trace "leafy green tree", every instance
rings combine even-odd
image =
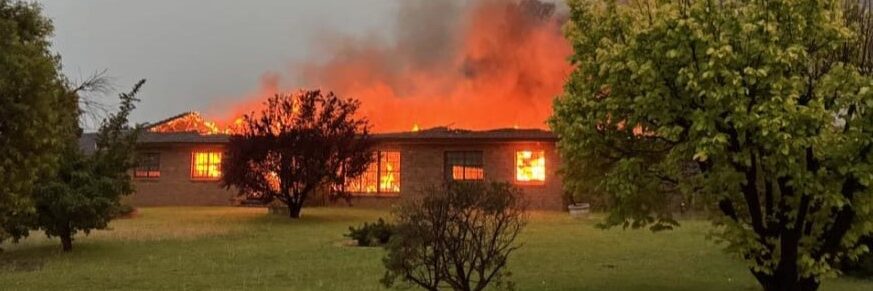
[[[41,14],[41,10],[37,4],[26,2],[0,0],[0,243],[11,237],[17,238],[26,233],[24,217],[34,211],[30,197],[36,178],[54,170],[69,124],[74,123],[77,112],[77,98],[67,88],[66,81],[60,72],[59,57],[51,52],[49,38],[52,34],[53,28],[50,20]]]
[[[73,236],[81,231],[87,234],[94,229],[104,229],[120,208],[120,198],[133,192],[133,187],[129,171],[135,164],[134,152],[140,127],[132,128],[128,125],[128,116],[134,108],[135,96],[143,84],[144,80],[138,82],[130,93],[120,94],[121,104],[118,112],[110,115],[103,121],[96,137],[96,150],[92,153],[86,153],[80,148],[77,135],[67,141],[60,162],[60,167],[53,175],[41,180],[37,186],[33,196],[36,212],[32,220],[33,228],[42,229],[48,237],[58,236],[61,240],[63,251],[72,251]]]
[[[599,187],[609,194],[612,210],[605,224],[662,229],[674,226],[669,203],[678,195],[697,195],[713,208],[714,237],[725,244],[727,250],[743,259],[765,290],[816,290],[823,278],[837,276],[836,264],[867,251],[857,240],[873,231],[873,153],[873,80],[870,76],[873,36],[866,7],[857,2],[832,0],[689,0],[671,1],[649,0],[613,1],[573,0],[566,32],[576,52],[571,59],[576,69],[566,85],[566,94],[556,100],[551,125],[561,138],[560,148],[568,167],[597,169],[606,160],[605,175],[598,175]]]

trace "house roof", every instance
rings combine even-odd
[[[524,129],[506,128],[487,130],[476,130],[454,129],[446,127],[436,127],[428,129],[417,131],[386,133],[376,133],[371,136],[378,141],[421,142],[454,141],[478,141],[482,142],[489,141],[499,142],[520,141],[557,141],[557,136],[552,132],[540,129]]]
[[[213,143],[227,143],[229,139],[229,135],[225,134],[202,134],[195,132],[152,132],[144,131],[140,135],[137,143],[144,144],[175,143],[200,143],[204,144]]]
[[[504,142],[527,141],[539,141],[552,142],[557,141],[557,136],[550,131],[539,129],[528,129],[506,128],[487,130],[470,130],[445,127],[435,127],[417,131],[378,133],[370,134],[374,141],[381,142],[407,142],[422,143],[461,142]],[[197,112],[186,112],[157,122],[146,125],[145,130],[140,135],[138,142],[139,144],[219,144],[228,142],[230,135],[222,133],[212,134],[203,134],[201,123],[207,122]],[[80,146],[87,151],[92,151],[95,147],[95,140],[96,134],[85,134],[80,140]],[[170,132],[164,130],[181,130],[176,132]]]
[[[557,136],[549,131],[538,129],[517,129],[509,128],[477,131],[440,127],[411,132],[375,133],[370,136],[376,141],[387,142],[442,142],[459,141],[482,142],[541,141],[557,141]],[[185,143],[227,143],[230,135],[224,134],[200,134],[196,132],[175,132],[171,133],[161,132],[146,132],[141,133],[138,143],[144,144]]]
[[[171,133],[188,132],[204,134],[204,135],[209,134],[224,133],[227,131],[221,129],[213,122],[209,121],[197,112],[185,112],[169,118],[153,123],[145,125],[145,130],[149,132],[162,132]]]
[[[229,135],[223,134],[215,134],[205,135],[194,132],[160,133],[144,131],[141,132],[137,141],[138,144],[222,144],[228,142]],[[91,154],[97,150],[97,133],[85,133],[78,139],[79,146],[82,151],[87,154]]]
[[[174,121],[178,119],[184,118],[188,116],[199,115],[198,113],[193,111],[188,111],[190,112],[184,112],[167,118],[153,123],[146,123],[144,127],[147,131],[154,128],[168,123]]]

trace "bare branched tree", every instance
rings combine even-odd
[[[100,97],[107,95],[115,89],[112,85],[111,78],[107,76],[107,69],[92,72],[80,81],[73,81],[67,87],[72,88],[70,93],[76,95],[78,101],[80,113],[80,127],[87,129],[94,129],[98,127],[102,121],[111,113],[111,109],[118,104],[108,104],[100,100]]]
[[[387,246],[388,253],[383,261],[388,271],[382,281],[385,286],[392,287],[397,280],[429,290],[448,288],[456,290],[483,290],[491,284],[512,289],[512,284],[505,278],[508,274],[505,270],[509,255],[521,246],[515,241],[526,223],[525,207],[520,198],[520,190],[506,183],[457,183],[441,187],[432,187],[426,190],[423,198],[408,201],[395,212],[396,232]]]

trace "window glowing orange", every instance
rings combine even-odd
[[[526,150],[516,152],[516,181],[528,183],[541,183],[545,181],[546,172],[544,151],[530,151]]]
[[[363,194],[388,193],[400,193],[400,167],[401,163],[400,156],[400,152],[392,151],[380,151],[375,153],[374,162],[370,164],[365,172],[360,176],[347,182],[346,187],[347,191],[354,193]]]
[[[368,165],[367,169],[362,175],[350,180],[346,184],[346,190],[353,193],[378,193],[378,182],[379,178],[378,167],[378,162],[375,161],[369,165]]]
[[[380,175],[379,192],[400,192],[400,152],[382,152],[380,159],[380,169],[379,171]]]
[[[194,152],[192,155],[192,170],[191,174],[193,179],[217,179],[221,177],[221,168],[222,152],[212,151],[206,151],[204,152]]]

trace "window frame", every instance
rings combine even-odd
[[[444,178],[446,181],[457,182],[477,182],[485,180],[484,153],[482,150],[462,150],[458,151],[444,151]],[[477,169],[476,166],[481,170],[481,176],[470,178],[466,177],[468,168]],[[460,179],[455,179],[454,174],[454,166],[460,166],[463,177]],[[457,155],[460,154],[461,165],[457,165],[451,162],[455,160],[450,159],[450,155]],[[478,163],[476,163],[475,156],[478,156]]]
[[[350,179],[354,182],[346,182],[343,188],[348,188],[350,183],[359,183],[358,189],[355,191],[347,191],[353,196],[365,197],[384,196],[399,196],[402,191],[402,153],[398,150],[378,150],[373,152],[374,156],[373,162],[367,166],[367,170],[359,176]],[[385,165],[383,162],[383,157],[387,157],[388,153],[396,153],[397,157],[396,164],[396,169],[391,171],[396,178],[397,190],[387,189],[383,189],[382,184],[383,175],[384,175],[388,172]],[[360,191],[361,188],[366,188],[366,183],[361,182],[362,179],[374,180],[376,185],[375,191],[371,192],[365,191]],[[374,179],[370,179],[364,177],[375,174]],[[375,171],[371,171],[371,167],[375,168]]]
[[[221,174],[223,161],[225,153],[223,151],[215,149],[206,149],[202,150],[193,150],[190,155],[191,159],[190,166],[190,179],[194,181],[216,181],[221,179]],[[196,158],[197,154],[207,154],[210,158],[207,159],[205,166],[208,168],[214,163],[217,165],[218,176],[208,176],[208,170],[206,174],[202,175],[197,175],[197,160]],[[217,154],[218,158],[217,162],[211,161],[212,154]]]
[[[137,163],[133,170],[133,177],[139,179],[158,179],[161,177],[160,162],[160,152],[145,152],[143,153],[139,153],[137,157]],[[153,161],[154,164],[143,165],[144,160]],[[141,172],[145,172],[145,175],[140,174]],[[146,159],[147,156],[150,159]]]
[[[540,186],[545,185],[547,178],[548,178],[547,167],[546,151],[542,149],[518,149],[513,152],[513,162],[515,170],[513,180],[515,184],[529,186]],[[520,165],[519,154],[523,152],[530,152],[534,154],[540,154],[543,160],[543,176],[542,180],[529,180],[527,181],[519,180],[519,170],[521,169]]]

